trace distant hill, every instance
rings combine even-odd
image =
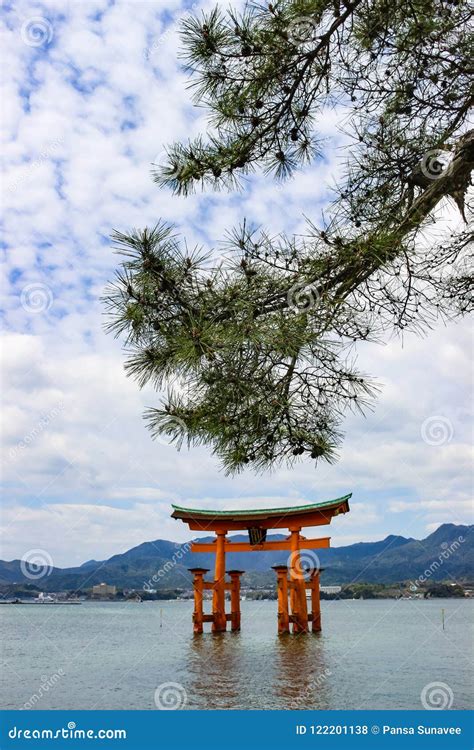
[[[324,569],[323,584],[339,584],[353,582],[392,583],[407,580],[416,580],[427,570],[431,571],[430,580],[443,580],[451,577],[460,580],[474,579],[474,526],[444,524],[423,540],[419,540],[391,535],[378,542],[366,542],[316,551]],[[104,581],[119,587],[141,588],[148,583],[148,587],[160,589],[190,587],[191,577],[187,568],[197,566],[213,569],[214,559],[213,554],[190,554],[187,544],[177,544],[163,539],[144,543],[104,561],[91,560],[78,567],[60,569],[54,567],[47,576],[30,578],[24,576],[20,561],[0,562],[0,584],[33,583],[47,591],[90,588],[94,584]],[[285,552],[231,553],[227,558],[227,567],[245,570],[247,583],[270,583],[275,580],[272,565],[288,562]],[[230,537],[237,541],[247,540],[246,534]],[[268,539],[282,539],[285,535],[273,535]]]

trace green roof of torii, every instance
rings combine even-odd
[[[274,508],[252,509],[226,510],[196,509],[186,508],[172,504],[174,518],[181,518],[183,514],[187,516],[196,517],[241,517],[255,516],[288,515],[327,509],[328,508],[337,506],[348,501],[352,496],[352,492],[339,498],[327,501],[297,506]]]

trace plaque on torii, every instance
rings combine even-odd
[[[300,550],[330,548],[330,537],[307,539],[301,535],[301,528],[326,525],[330,524],[333,517],[349,512],[349,501],[351,493],[335,500],[294,507],[251,510],[220,511],[191,509],[173,505],[172,517],[187,523],[191,531],[214,532],[217,538],[211,542],[193,542],[191,548],[192,553],[212,553],[216,555],[214,581],[204,581],[208,568],[192,568],[194,593],[194,607],[193,620],[195,633],[203,633],[203,623],[211,622],[213,632],[224,632],[229,621],[233,631],[240,630],[240,580],[243,570],[226,570],[226,552],[288,551],[288,565],[273,566],[277,577],[278,603],[278,634],[292,632],[296,634],[309,632],[310,623],[313,632],[319,632],[321,628],[320,595],[320,569],[302,570]],[[269,529],[288,529],[290,533],[285,540],[265,540]],[[249,542],[235,542],[227,539],[228,531],[248,530]],[[213,590],[212,614],[204,614],[203,595],[204,590]],[[231,592],[231,611],[228,615],[225,610],[225,591]],[[311,591],[311,611],[308,612],[306,589]],[[225,580],[227,571],[231,581]]]

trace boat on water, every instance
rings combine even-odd
[[[59,599],[54,595],[46,595],[41,591],[35,599],[24,599],[16,598],[8,600],[9,599],[0,600],[0,604],[29,605],[39,605],[37,604],[46,605],[78,605],[83,603],[76,595],[68,599]]]
[[[35,604],[36,603],[44,604],[56,602],[57,601],[55,597],[48,595],[46,595],[42,592],[40,592],[37,598],[33,600]]]
[[[45,606],[49,604],[58,606],[62,606],[68,604],[82,604],[82,602],[77,601],[74,599],[58,602],[55,598],[53,601],[49,601],[38,602],[38,599],[34,599],[31,603],[32,604],[44,604]],[[29,602],[20,602],[20,604],[31,604]]]
[[[77,605],[83,603],[76,597],[69,599],[57,599],[57,596],[46,595],[42,592],[40,592],[37,598],[33,600],[32,604],[51,605]],[[18,602],[21,603],[29,603],[27,602]]]

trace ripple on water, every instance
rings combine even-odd
[[[468,658],[472,653],[472,600],[439,600],[323,602],[323,633],[297,637],[276,635],[276,602],[242,602],[242,632],[192,637],[192,602],[152,602],[139,605],[88,602],[79,607],[0,607],[0,635],[4,666],[0,688],[2,707],[21,708],[35,695],[34,704],[37,709],[157,709],[153,698],[158,685],[177,682],[185,691],[185,709],[339,709],[343,708],[408,709],[421,708],[420,693],[430,682],[445,682],[454,693],[453,708],[470,709]],[[446,631],[441,629],[441,608],[446,609]],[[54,683],[46,690],[41,688],[46,678]]]

